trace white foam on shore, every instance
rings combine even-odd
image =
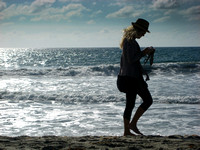
[[[6,100],[2,100],[0,103],[1,111],[0,116],[0,131],[1,135],[8,136],[18,136],[22,135],[35,136],[54,135],[59,136],[80,136],[89,135],[98,136],[102,135],[111,136],[119,136],[123,134],[123,124],[122,117],[124,109],[124,103],[119,103],[87,104],[75,104],[77,105],[69,104],[64,104],[57,102],[53,101],[49,101],[49,103],[38,102],[28,101],[19,101],[14,103],[11,101]],[[180,104],[154,104],[145,114],[140,120],[138,124],[138,128],[146,135],[167,135],[178,134],[182,135],[191,134],[195,134],[200,135],[200,129],[199,125],[200,111],[198,105]],[[135,105],[138,107],[138,103]],[[134,111],[137,109],[135,107]]]
[[[51,100],[58,101],[65,103],[93,103],[116,102],[120,102],[125,101],[125,95],[119,92],[116,85],[117,76],[111,76],[73,77],[51,77],[51,78],[43,76],[41,77],[31,77],[2,77],[1,80],[0,95],[0,99],[15,101],[22,100],[43,101],[47,102]],[[180,76],[182,75],[170,76],[166,76],[162,75],[152,76],[150,81],[148,81],[149,89],[152,94],[155,103],[170,103],[174,104],[178,103],[183,104],[200,104],[200,96],[199,92],[200,88],[200,84],[198,84],[200,77],[198,76],[193,76],[189,75]]]

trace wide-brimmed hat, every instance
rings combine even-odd
[[[133,27],[135,27],[143,30],[150,33],[149,29],[148,31],[149,23],[147,20],[139,18],[135,23],[133,21],[132,23]]]

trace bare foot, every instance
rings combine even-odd
[[[140,135],[143,135],[139,130],[136,125],[130,125],[130,129],[134,131],[136,133]]]
[[[124,132],[124,136],[136,136],[136,135],[132,133],[130,131],[125,133]]]

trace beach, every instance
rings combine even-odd
[[[185,136],[175,135],[170,136],[133,136],[135,137],[129,136],[83,136],[79,137],[55,136],[31,137],[27,136],[11,137],[0,136],[0,150],[21,150],[25,149],[38,150],[76,150],[99,149],[104,150],[108,149],[125,150],[146,150],[144,149],[151,150],[192,150],[190,149],[199,150],[200,148],[200,137],[196,135]]]
[[[153,66],[141,62],[145,70],[149,73],[150,79],[147,83],[153,98],[153,104],[141,118],[138,123],[138,127],[145,136],[129,137],[122,137],[123,133],[123,114],[126,101],[125,94],[119,92],[116,85],[116,81],[119,70],[121,51],[119,48],[48,48],[44,49],[0,48],[0,55],[0,144],[0,149],[89,149],[167,149],[199,149],[198,145],[200,133],[200,92],[199,94],[200,86],[200,54],[199,47],[160,47],[156,48],[155,59]],[[133,113],[135,112],[142,102],[141,98],[138,95]]]

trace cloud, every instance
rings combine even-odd
[[[11,5],[7,8],[3,10],[0,14],[0,18],[3,20],[4,19],[8,19],[14,16],[18,16],[18,15],[22,14],[25,9],[26,8],[19,6],[21,7],[18,7],[14,4]]]
[[[140,0],[114,0],[110,1],[109,7],[110,6],[119,6],[117,7],[127,6],[127,3],[131,4],[135,4],[134,5],[139,2],[143,2]]]
[[[179,7],[179,3],[178,0],[155,0],[154,2],[153,0],[153,4],[152,7],[156,9],[173,9]]]
[[[7,26],[14,25],[14,23],[12,22],[8,22],[0,24],[2,26],[9,27]]]
[[[184,11],[185,14],[188,15],[200,15],[200,5],[196,6],[194,6],[189,8]]]
[[[101,30],[100,29],[99,33],[103,34],[107,34],[111,31],[109,29],[105,28]]]
[[[50,20],[59,21],[63,19],[65,19],[65,18],[63,15],[59,14],[54,14],[50,15],[46,13],[44,13],[39,16],[34,17],[29,20],[34,22],[43,21],[49,21]]]
[[[154,22],[156,23],[168,21],[166,20],[170,19],[170,16],[165,16],[160,18],[159,18],[153,21]]]
[[[185,10],[180,12],[180,14],[184,15],[187,19],[188,17],[188,20],[192,21],[193,20],[199,20],[200,22],[200,5],[196,6],[193,6]]]
[[[167,10],[164,14],[165,15],[171,15],[176,13],[177,11],[173,9],[171,9]]]
[[[45,7],[49,7],[54,3],[55,3],[56,0],[36,0],[31,4],[30,8],[30,12],[33,13],[37,13],[42,11]]]
[[[42,6],[47,4],[51,4],[55,2],[57,0],[36,0],[31,4],[34,6]]]
[[[6,3],[0,0],[0,11],[1,11],[6,8]]]
[[[64,15],[68,18],[76,16],[82,16],[84,10],[85,11],[89,11],[89,9],[88,9],[81,4],[70,4],[62,8],[63,13],[64,12],[68,12]]]
[[[110,5],[108,6],[121,6],[125,5],[121,2],[123,1],[117,1],[113,3],[108,4]]]
[[[95,17],[100,14],[103,13],[101,10],[97,10],[99,11],[94,11],[91,15],[90,17]]]
[[[69,19],[76,16],[77,17],[82,15],[83,13],[83,11],[88,11],[87,7],[86,9],[82,4],[71,4],[64,6],[61,8],[47,8],[42,11],[39,15],[34,15],[36,16],[32,18],[31,21],[42,21],[40,20],[46,21],[51,20],[58,21],[62,20]]]
[[[39,21],[43,20],[44,21],[53,20],[58,21],[71,18],[72,17],[76,16],[80,16],[85,13],[82,12],[85,11],[89,11],[89,9],[88,9],[81,4],[70,4],[62,6],[61,8],[57,7],[51,7],[56,0],[36,0],[30,5],[18,4],[13,4],[11,5],[7,8],[3,10],[0,14],[0,19],[10,19],[13,17],[18,17],[19,22],[20,20],[23,21],[19,18],[24,17],[25,17],[31,21]]]
[[[95,24],[95,21],[94,20],[90,20],[86,23],[89,24]]]
[[[140,16],[143,12],[142,11],[138,11],[137,9],[137,11],[132,7],[134,6],[126,6],[120,9],[120,10],[113,13],[108,14],[106,17],[107,18],[127,18]]]
[[[17,4],[13,4],[8,7],[1,12],[0,17],[2,19],[9,19],[13,17],[17,17],[21,18],[23,16],[29,16],[40,15],[40,13],[44,11],[48,8],[52,6],[50,5],[56,1],[54,0],[35,0],[31,5]]]
[[[71,4],[64,6],[62,9],[62,11],[66,12],[64,11],[77,10],[81,10],[79,11],[85,10],[89,10],[81,4]]]
[[[69,4],[65,6],[64,6],[61,8],[57,8],[51,7],[43,9],[42,12],[37,15],[35,15],[35,17],[30,20],[32,21],[49,20],[55,20],[59,21],[60,20],[69,19],[71,17],[77,16],[81,16],[83,13],[83,11],[88,11],[87,7],[86,9],[82,4]]]
[[[82,0],[57,0],[60,2],[80,2]]]

